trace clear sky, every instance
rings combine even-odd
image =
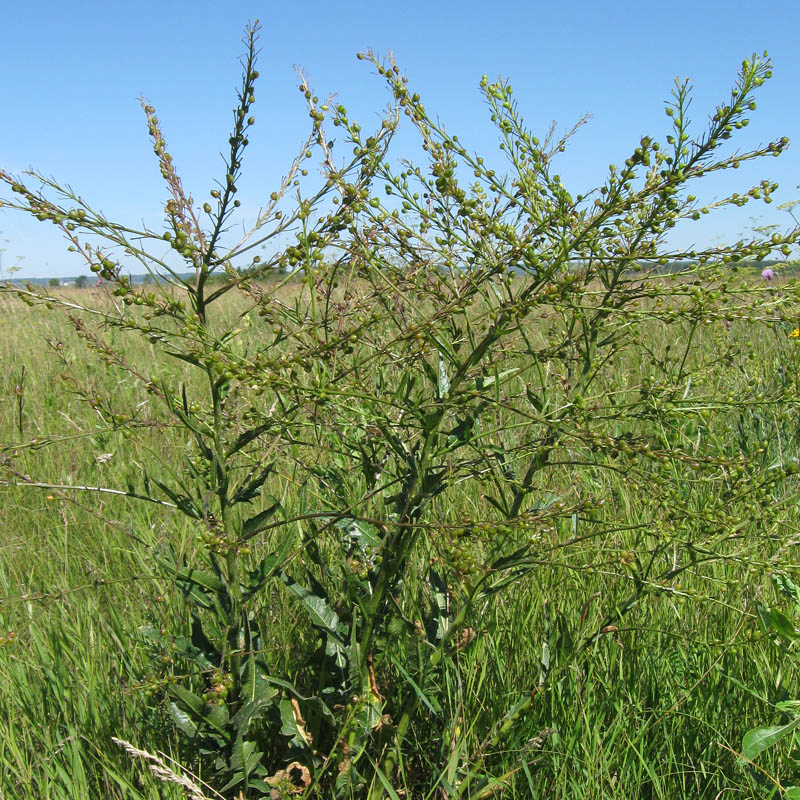
[[[693,112],[699,134],[716,104],[726,99],[743,57],[769,49],[775,75],[763,88],[750,124],[732,144],[742,150],[786,135],[796,141],[787,153],[707,183],[706,197],[746,189],[764,176],[782,184],[772,206],[760,204],[708,218],[680,233],[679,245],[710,244],[740,235],[753,224],[791,221],[776,205],[800,197],[800,46],[800,1],[774,0],[759,10],[753,2],[699,0],[656,3],[605,0],[438,2],[354,2],[350,0],[290,2],[177,0],[0,2],[0,166],[15,172],[31,167],[70,185],[92,205],[118,221],[158,226],[165,195],[137,98],[142,94],[155,106],[178,170],[196,199],[204,198],[221,171],[219,153],[226,145],[240,72],[241,32],[248,20],[260,19],[263,26],[254,127],[239,195],[247,218],[273,190],[307,131],[307,117],[292,66],[304,66],[318,95],[334,92],[366,129],[389,99],[380,77],[354,54],[364,48],[394,53],[412,88],[462,142],[481,152],[496,150],[497,138],[477,88],[482,74],[510,76],[521,109],[534,133],[545,134],[554,120],[562,132],[588,112],[593,116],[561,158],[558,170],[573,195],[602,183],[610,163],[622,163],[645,133],[662,140],[669,129],[663,108],[676,76],[690,77],[695,86]],[[0,211],[2,267],[20,266],[19,278],[86,274],[86,266],[68,252],[53,226],[30,221],[19,213]],[[394,157],[403,156],[401,135]]]

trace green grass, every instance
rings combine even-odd
[[[776,515],[780,536],[745,526],[729,549],[737,557],[685,572],[670,591],[652,592],[581,653],[569,655],[569,639],[601,625],[611,599],[627,597],[632,583],[625,556],[655,532],[636,528],[669,498],[648,497],[645,468],[637,479],[567,463],[549,473],[550,492],[575,496],[598,488],[611,499],[603,513],[622,529],[560,551],[556,546],[569,532],[567,518],[542,543],[542,565],[485,613],[478,608],[466,624],[480,634],[455,655],[456,668],[446,674],[442,708],[426,708],[409,733],[410,749],[417,754],[402,776],[411,798],[422,774],[452,776],[467,761],[484,761],[499,776],[525,752],[524,767],[511,766],[500,790],[503,797],[626,798],[768,797],[773,786],[759,771],[736,762],[743,734],[755,725],[781,722],[775,703],[799,696],[796,668],[757,627],[754,603],[771,597],[770,571],[796,572],[797,511],[790,501]],[[181,551],[195,546],[186,524],[167,509],[112,495],[73,489],[4,487],[0,515],[0,763],[0,798],[147,798],[183,796],[177,787],[159,782],[111,741],[116,736],[153,753],[161,751],[195,769],[163,713],[160,670],[136,633],[140,625],[185,618],[182,596],[155,576],[154,559],[166,545]],[[97,415],[59,380],[60,366],[44,339],[61,343],[77,380],[91,381],[123,408],[140,407],[141,421],[147,421],[149,397],[128,375],[106,368],[86,352],[62,317],[0,297],[0,442],[15,471],[43,482],[68,486],[126,487],[158,453],[181,452],[184,433],[145,424],[132,439],[122,431],[100,428]],[[798,382],[796,343],[737,323],[730,333],[721,324],[701,329],[700,361],[688,367],[713,376],[725,394],[774,383],[779,358],[787,379]],[[777,452],[796,452],[796,417],[778,418],[767,406],[734,412],[712,428],[720,451],[765,444],[764,469]],[[314,639],[285,594],[271,590],[258,610],[273,662],[295,671],[299,641]],[[625,352],[610,378],[625,388],[647,367],[647,352],[663,353],[663,342],[654,328],[652,340]],[[442,499],[442,519],[457,519],[462,510],[479,507],[482,499],[452,491]],[[494,742],[493,725],[519,700],[534,693],[530,707]],[[700,362],[714,358],[733,337],[740,353],[729,367],[705,373]],[[758,763],[786,786],[799,780],[769,751]],[[117,337],[117,348],[134,348],[132,362],[156,357],[140,342]],[[434,739],[430,717],[445,719],[449,739]],[[539,688],[545,642],[553,678]],[[400,672],[376,675],[378,685],[398,680]],[[299,491],[288,499],[301,512],[304,495]],[[690,420],[675,436],[696,436]],[[440,553],[434,536],[426,550],[433,559]],[[35,438],[40,446],[14,447]]]

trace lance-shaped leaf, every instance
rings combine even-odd
[[[263,469],[253,478],[245,481],[233,494],[232,499],[232,503],[244,503],[249,502],[256,498],[260,493],[261,488],[273,470],[273,465],[270,464]]]
[[[170,716],[178,729],[187,736],[192,739],[196,737],[198,733],[198,726],[185,711],[180,708],[173,700],[169,705],[169,710]]]
[[[244,789],[249,788],[249,777],[261,760],[263,753],[257,750],[256,742],[238,736],[234,742],[231,753],[231,757],[229,766],[232,773],[231,779],[222,787],[221,791],[226,792],[244,782]]]
[[[800,716],[784,725],[752,729],[745,734],[742,745],[742,756],[746,759],[752,761],[762,752],[792,733],[800,724]]]
[[[438,380],[438,395],[441,400],[443,398],[449,393],[451,384],[447,374],[447,369],[443,355],[441,351],[439,351]]]
[[[202,514],[189,496],[181,494],[175,491],[162,482],[155,478],[151,479],[172,501],[183,513],[192,518],[197,519],[202,519]]]
[[[432,613],[423,621],[429,642],[435,646],[443,640],[447,630],[449,617],[448,610],[448,591],[446,583],[436,570],[430,568],[429,575],[429,580],[433,596],[433,604]]]
[[[273,501],[272,505],[254,515],[245,521],[242,527],[241,538],[246,540],[250,538],[263,530],[267,521],[282,507],[280,501],[273,497],[269,497]]]
[[[314,593],[299,584],[285,573],[281,573],[281,579],[289,589],[300,601],[314,627],[323,632],[326,637],[326,651],[329,656],[333,656],[343,666],[346,662],[345,642],[343,639],[338,616],[334,610],[329,606],[325,597]]]
[[[225,582],[212,572],[186,567],[177,570],[175,577],[176,583],[185,596],[205,608],[210,609],[217,608],[226,592]]]
[[[258,593],[269,580],[276,576],[287,558],[293,542],[291,538],[287,536],[282,541],[277,551],[263,558],[255,569],[249,572],[247,585],[243,590],[242,599],[246,602]]]

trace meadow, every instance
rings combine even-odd
[[[795,657],[783,653],[758,621],[757,604],[776,605],[772,576],[797,574],[794,480],[772,501],[779,506],[768,528],[743,505],[736,530],[714,532],[721,544],[713,562],[694,565],[673,579],[657,582],[615,624],[604,626],[606,614],[636,589],[645,569],[640,561],[644,530],[668,516],[668,499],[650,494],[647,481],[622,470],[604,477],[600,493],[607,501],[601,512],[574,511],[575,499],[598,495],[598,471],[578,463],[558,467],[548,479],[548,495],[571,507],[542,538],[536,564],[488,614],[478,607],[462,625],[480,634],[456,651],[441,694],[451,741],[429,742],[426,720],[412,733],[420,770],[440,771],[455,742],[473,757],[487,735],[487,720],[502,718],[515,702],[535,692],[534,700],[490,756],[495,765],[511,765],[503,796],[614,797],[712,797],[725,792],[767,797],[775,786],[757,770],[737,762],[744,734],[752,727],[788,719],[775,705],[798,696]],[[176,520],[174,510],[70,486],[131,486],[157,450],[168,464],[187,444],[184,430],[147,424],[151,400],[142,388],[87,359],[74,330],[61,315],[5,297],[2,316],[3,458],[15,475],[44,476],[53,488],[3,487],[2,606],[2,794],[8,798],[141,797],[182,796],[158,781],[111,742],[114,736],[182,761],[186,747],[165,720],[163,683],[175,666],[156,664],[136,629],[187,619],[184,596],[154,568],[160,552],[171,547],[193,561],[197,540],[186,520]],[[672,435],[684,438],[701,454],[708,439],[722,448],[756,455],[757,468],[766,474],[775,460],[797,454],[796,392],[800,351],[788,325],[717,322],[700,330],[700,363],[685,365],[689,377],[699,368],[741,403],[711,417],[688,397]],[[314,636],[285,595],[272,591],[256,608],[267,648],[289,675],[298,669],[298,640]],[[75,376],[109,395],[119,407],[139,409],[143,424],[135,433],[98,422],[98,411],[61,383],[62,358]],[[632,392],[639,391],[648,359],[664,358],[665,342],[656,329],[615,364],[610,379]],[[455,491],[448,501],[448,518],[459,519],[484,503],[479,495]],[[156,356],[151,346],[119,339],[114,344],[131,362],[145,363]],[[792,770],[768,752],[759,764],[774,778],[791,783]],[[286,517],[303,514],[302,496],[276,481],[271,490],[285,493]],[[426,558],[449,558],[434,532],[425,549]],[[246,335],[258,341],[265,325],[255,314]],[[85,302],[89,290],[59,293],[69,302]],[[541,681],[545,660],[554,676]],[[398,680],[389,670],[377,683]],[[230,301],[225,315],[243,310]],[[682,481],[697,480],[688,466]],[[696,498],[698,518],[707,499]],[[598,537],[590,525],[605,522]]]
[[[3,538],[0,553],[0,795],[15,798],[451,798],[528,797],[603,798],[798,797],[797,539],[800,288],[788,263],[800,231],[763,231],[728,245],[677,253],[667,246],[668,231],[727,204],[769,201],[776,185],[766,181],[704,207],[690,191],[706,174],[783,152],[786,138],[745,153],[726,150],[772,70],[765,54],[745,61],[732,91],[699,133],[690,126],[688,83],[675,83],[664,144],[647,135],[600,188],[572,196],[552,166],[568,139],[536,138],[525,127],[506,81],[480,84],[509,165],[502,176],[438,124],[392,62],[366,53],[395,100],[369,137],[341,105],[322,104],[300,76],[311,123],[306,145],[239,240],[237,184],[254,117],[257,26],[250,26],[223,177],[201,205],[184,192],[153,107],[142,105],[167,193],[163,231],[109,221],[69,187],[36,173],[0,174],[5,206],[57,227],[100,282],[83,290],[7,284],[0,293],[0,441]],[[403,116],[420,136],[426,168],[389,157],[392,137]],[[339,163],[323,125],[331,120],[354,154]],[[128,275],[131,261],[154,280],[135,284]],[[303,166],[317,153],[320,176]]]

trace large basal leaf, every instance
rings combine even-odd
[[[281,730],[281,734],[290,738],[293,743],[302,748],[312,748],[312,742],[311,734],[307,730],[299,706],[296,700],[283,699],[280,704],[280,713],[282,725]]]
[[[249,730],[251,724],[258,721],[273,705],[272,698],[278,695],[278,691],[272,689],[272,697],[247,703],[236,713],[232,719],[232,723],[237,733],[237,736],[245,736]]]
[[[253,770],[257,767],[264,754],[256,750],[256,745],[254,741],[245,740],[238,736],[232,748],[230,764],[230,769],[233,774],[228,783],[222,787],[222,792],[226,792],[243,782],[244,788],[248,788],[248,779]]]
[[[292,593],[300,600],[309,617],[312,624],[343,645],[339,631],[339,619],[337,614],[328,604],[325,598],[315,594],[299,584],[285,573],[281,573],[281,579]]]
[[[195,738],[198,732],[198,727],[193,721],[187,713],[183,710],[173,701],[169,705],[169,712],[172,719],[178,729],[190,738]]]
[[[197,718],[202,718],[205,704],[202,698],[190,691],[178,685],[172,684],[168,686],[168,692],[181,702],[182,706],[192,711]]]
[[[206,706],[205,712],[203,715],[203,720],[227,740],[229,740],[231,735],[228,726],[230,718],[228,708],[223,702],[221,705]]]
[[[227,708],[224,704],[220,706],[210,706],[201,698],[192,692],[178,685],[173,685],[168,686],[168,691],[179,704],[179,708],[190,712],[197,723],[199,730],[202,723],[213,730],[224,741],[230,741],[230,733],[227,728],[229,717]]]

